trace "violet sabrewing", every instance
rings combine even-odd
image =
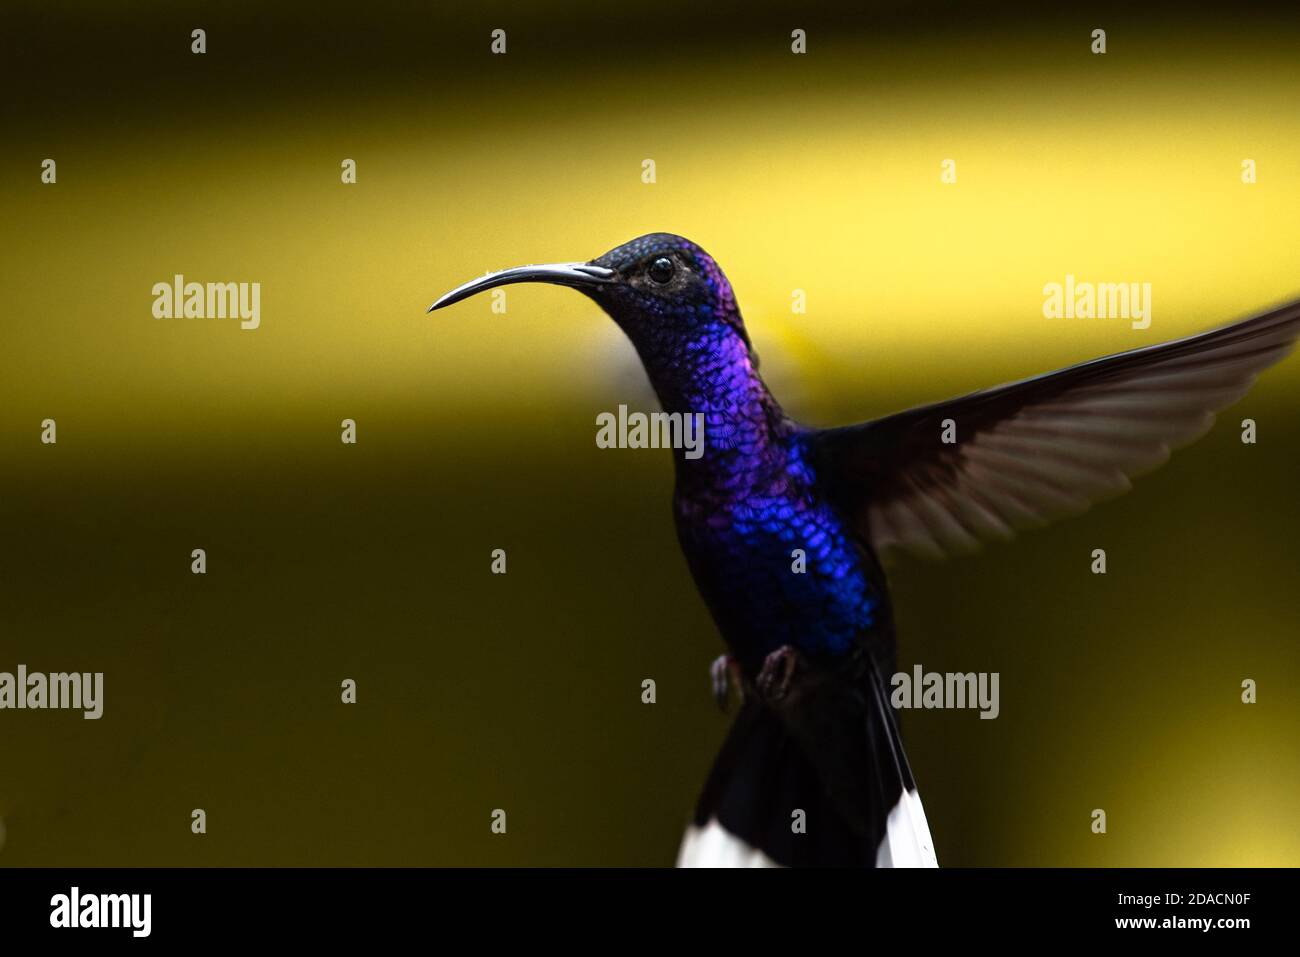
[[[698,246],[677,235],[657,233],[632,240],[589,262],[520,267],[483,276],[445,294],[429,310],[442,308],[489,288],[523,281],[570,285],[595,301],[631,339],[665,412],[703,415],[703,455],[675,451],[674,512],[678,537],[695,582],[729,649],[711,668],[715,693],[725,705],[729,683],[740,683],[744,703],[709,776],[679,854],[679,864],[933,866],[937,860],[889,700],[887,684],[894,667],[894,629],[881,555],[902,551],[934,559],[959,554],[1082,510],[1129,487],[1129,477],[1163,462],[1170,450],[1205,433],[1217,412],[1244,394],[1258,372],[1289,352],[1300,329],[1300,301],[1212,331],[1116,355],[862,424],[826,430],[803,427],[787,417],[764,384],[733,290],[718,264]]]

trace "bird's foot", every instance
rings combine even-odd
[[[793,646],[783,645],[767,655],[755,682],[758,693],[770,703],[778,703],[784,698],[802,661],[800,654]]]
[[[710,674],[714,698],[722,712],[727,712],[730,687],[734,685],[743,697],[743,685],[739,663],[731,654],[724,654],[715,659],[710,668]]]

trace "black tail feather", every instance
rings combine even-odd
[[[715,819],[726,831],[782,866],[876,866],[893,811],[915,787],[884,687],[871,661],[864,655],[851,668],[832,672],[811,670],[783,701],[774,706],[750,695],[737,717],[708,778],[695,813],[695,826],[703,828]],[[803,812],[803,830],[796,825],[799,811]]]

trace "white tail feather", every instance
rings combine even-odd
[[[750,846],[742,840],[729,832],[715,819],[711,819],[704,827],[692,826],[688,828],[679,851],[676,867],[687,868],[768,868],[780,866],[761,851]]]
[[[876,866],[880,868],[937,867],[937,860],[923,807],[916,790],[905,790],[887,818],[886,831],[877,851]],[[714,817],[704,827],[692,826],[688,828],[679,851],[677,866],[684,868],[764,868],[781,866],[765,854],[729,832]]]
[[[925,813],[918,794],[915,790],[904,790],[899,801],[891,811],[886,821],[886,833],[877,851],[876,866],[880,868],[925,867],[938,867],[937,860]]]

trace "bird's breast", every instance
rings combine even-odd
[[[739,497],[678,495],[676,503],[678,535],[697,585],[731,649],[744,662],[761,661],[762,656],[783,645],[792,645],[811,655],[839,655],[849,650],[862,634],[876,626],[884,582],[871,580],[871,567],[862,561],[862,551],[838,514],[812,490],[779,481],[767,489],[752,489]]]

